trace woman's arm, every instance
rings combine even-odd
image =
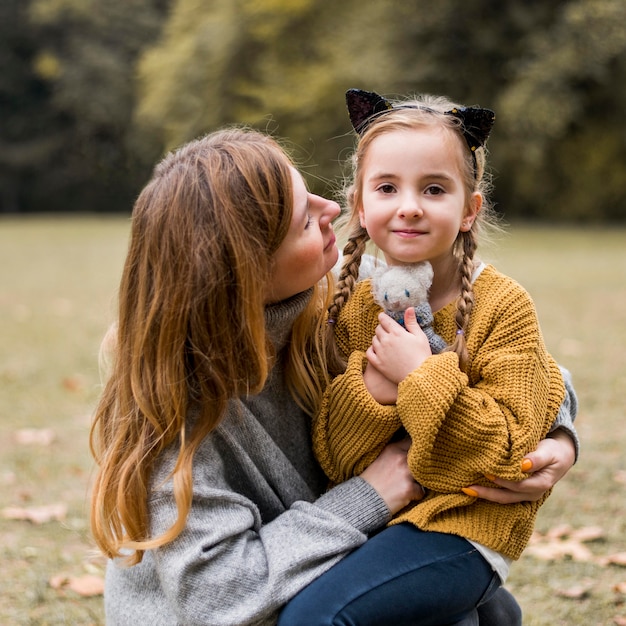
[[[469,486],[470,493],[484,499],[500,503],[515,503],[525,501],[537,501],[569,471],[578,458],[580,445],[574,422],[577,415],[578,403],[570,372],[564,368],[560,367],[566,390],[566,394],[556,419],[548,436],[538,444],[537,449],[527,455],[522,462],[522,470],[532,472],[530,477],[518,482],[493,479],[499,487],[493,488],[476,485]]]
[[[369,534],[389,521],[392,514],[424,494],[413,479],[406,464],[406,444],[389,445],[361,477],[354,478],[328,491],[313,502],[299,500],[289,504],[280,502],[257,504],[254,495],[257,484],[215,458],[222,452],[222,461],[229,460],[221,441],[217,446],[206,446],[197,452],[194,479],[194,498],[183,532],[172,542],[151,552],[162,592],[166,595],[168,607],[180,623],[245,624],[271,619],[289,599],[350,552],[365,542]],[[167,529],[177,514],[170,482],[160,486],[150,503],[151,533],[157,535]],[[134,568],[119,570],[119,576],[133,575]],[[272,509],[277,509],[284,508],[272,518]]]
[[[576,448],[569,434],[561,429],[549,433],[546,439],[540,441],[536,450],[528,454],[521,463],[523,471],[532,472],[531,476],[519,482],[508,481],[495,477],[491,478],[498,487],[489,487],[474,485],[466,489],[466,493],[494,502],[505,504],[527,501],[537,501],[567,473],[574,463],[576,456]]]

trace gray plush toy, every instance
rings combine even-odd
[[[432,266],[427,261],[413,264],[401,266],[387,266],[377,269],[372,276],[372,293],[375,301],[382,307],[385,312],[399,323],[404,326],[404,313],[407,308],[414,307],[417,320],[428,339],[433,354],[441,352],[448,344],[433,330],[433,315],[428,299],[428,292],[432,282],[433,274]]]

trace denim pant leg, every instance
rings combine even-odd
[[[460,623],[477,623],[476,607],[498,588],[500,580],[479,552],[466,540],[457,536],[431,532],[424,532],[409,524],[399,524],[385,529],[346,557],[293,598],[285,607],[278,621],[279,626],[441,626]]]
[[[522,626],[522,613],[521,608],[512,594],[501,586],[487,601],[478,607],[479,622],[480,626]]]

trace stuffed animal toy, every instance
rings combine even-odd
[[[372,293],[375,301],[382,307],[385,312],[399,323],[404,326],[404,313],[406,309],[412,306],[415,310],[417,321],[428,338],[433,354],[441,352],[448,344],[433,330],[433,315],[428,299],[428,293],[433,277],[433,271],[429,262],[421,262],[409,265],[381,267],[376,270],[372,276]]]

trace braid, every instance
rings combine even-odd
[[[457,333],[454,341],[448,349],[456,353],[459,358],[460,370],[466,373],[469,359],[466,339],[466,335],[469,324],[470,317],[474,302],[472,279],[474,267],[473,259],[477,247],[476,238],[472,229],[471,231],[461,233],[462,256],[459,268],[461,279],[461,294],[457,301],[457,310],[455,315],[455,319],[457,326]]]
[[[328,369],[332,376],[342,373],[345,369],[346,363],[336,344],[334,333],[336,323],[343,308],[351,296],[357,283],[361,261],[366,249],[366,244],[370,240],[366,230],[359,225],[351,235],[343,249],[344,258],[338,279],[332,303],[328,308],[327,329],[327,351]]]

